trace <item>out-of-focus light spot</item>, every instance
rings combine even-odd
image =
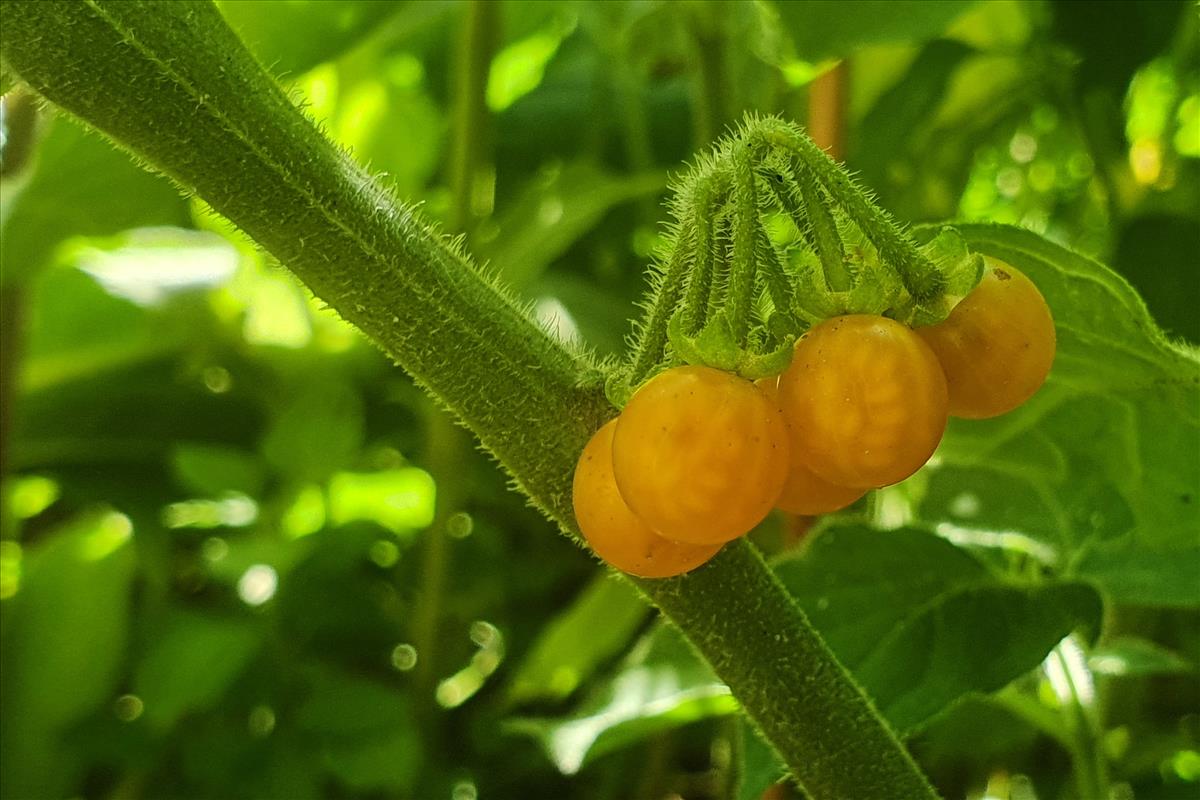
[[[276,717],[274,711],[267,705],[258,705],[251,710],[247,723],[248,730],[254,738],[265,738],[275,729]]]
[[[1175,753],[1171,759],[1171,769],[1177,777],[1187,782],[1200,782],[1200,752],[1192,750],[1182,750]]]
[[[477,800],[478,796],[478,792],[474,783],[469,780],[463,780],[456,783],[453,787],[451,794],[451,800]]]
[[[781,66],[781,72],[786,82],[793,87],[801,87],[810,83],[822,74],[837,65],[838,60],[829,60],[817,63],[809,62],[797,59],[788,61]]]
[[[579,329],[572,316],[566,308],[557,298],[545,297],[538,300],[534,307],[534,316],[554,337],[563,342],[577,342],[581,339]]]
[[[299,92],[308,113],[319,123],[327,121],[336,110],[339,85],[338,70],[334,64],[328,63],[313,69],[302,76],[293,84],[294,89]]]
[[[263,271],[256,274],[245,274],[239,278],[236,294],[246,303],[242,332],[245,342],[253,345],[274,346],[297,349],[307,346],[312,338],[312,327],[305,299],[296,285],[284,276]]]
[[[244,527],[256,521],[258,513],[257,503],[248,496],[238,493],[232,493],[220,500],[197,499],[177,502],[169,505],[163,510],[163,524],[172,529],[185,528]]]
[[[1131,145],[1129,151],[1129,163],[1135,179],[1140,185],[1152,185],[1157,182],[1162,172],[1163,162],[1162,146],[1159,140],[1151,138],[1144,138],[1134,141]]]
[[[486,90],[486,103],[493,112],[503,111],[522,97],[535,90],[543,80],[545,69],[557,51],[562,41],[575,27],[575,19],[559,23],[549,30],[543,30],[509,45],[501,50],[492,60]]]
[[[357,149],[363,146],[376,129],[388,106],[387,89],[381,81],[364,81],[355,86],[353,90],[345,100],[339,115],[339,138],[345,145]]]
[[[47,477],[31,475],[17,477],[12,483],[9,493],[8,502],[11,513],[16,519],[26,519],[36,516],[54,503],[60,495],[60,488],[58,483]]]
[[[1048,133],[1054,130],[1058,127],[1059,119],[1059,113],[1053,106],[1047,105],[1041,105],[1036,108],[1031,116],[1031,122],[1036,131],[1043,134]]]
[[[339,525],[358,520],[373,521],[397,534],[426,527],[433,522],[435,489],[432,477],[419,468],[409,467],[373,473],[338,473],[331,479],[329,487],[329,514],[333,523]]]
[[[143,305],[158,304],[172,294],[184,290],[223,284],[234,275],[239,261],[238,251],[221,237],[209,232],[172,228],[149,228],[130,231],[113,238],[109,247],[83,246],[76,251],[74,258],[80,269],[92,275],[109,293]]]
[[[914,517],[914,512],[910,498],[901,490],[894,487],[888,487],[875,493],[876,508],[875,513],[875,523],[885,529],[895,529],[910,523]]]
[[[446,521],[446,530],[449,536],[456,539],[464,539],[468,537],[473,533],[474,527],[474,521],[470,514],[463,512],[455,512],[448,517]]]
[[[1054,187],[1057,176],[1056,167],[1053,162],[1042,160],[1031,165],[1028,172],[1029,185],[1036,191],[1044,193],[1051,191]]]
[[[385,569],[392,567],[399,561],[399,549],[395,543],[391,541],[381,539],[373,543],[369,550],[369,556],[372,562],[378,566]]]
[[[537,211],[537,218],[540,225],[544,227],[550,227],[556,224],[562,219],[564,212],[564,205],[562,199],[557,196],[549,196],[542,199]]]
[[[413,54],[407,53],[401,53],[388,58],[384,65],[384,73],[391,84],[399,88],[417,88],[423,84],[425,73],[424,66],[421,60]]]
[[[1024,179],[1021,171],[1014,167],[1006,167],[998,172],[996,178],[996,185],[997,189],[1002,196],[1008,199],[1014,199],[1020,192],[1024,183]]]
[[[978,496],[972,492],[962,492],[953,499],[949,505],[950,512],[956,516],[966,518],[975,517],[979,512],[981,503]]]
[[[18,592],[21,580],[23,551],[19,543],[9,540],[0,541],[0,600],[11,598]]]
[[[281,523],[282,527],[287,536],[294,539],[303,537],[319,531],[324,527],[326,519],[326,511],[324,494],[319,486],[309,485],[300,490],[291,506],[282,514]]]
[[[495,626],[483,621],[477,621],[471,625],[469,633],[472,641],[480,647],[466,667],[438,684],[435,694],[435,699],[443,708],[453,708],[460,705],[476,693],[482,686],[486,680],[498,667],[502,661],[505,653],[503,636]]]
[[[1077,181],[1081,181],[1090,177],[1094,171],[1094,164],[1089,154],[1084,151],[1076,151],[1069,156],[1067,160],[1067,170],[1070,177]]]
[[[201,553],[204,559],[210,563],[215,563],[223,559],[228,555],[229,547],[226,541],[219,537],[210,537],[203,542],[201,549]]]
[[[122,722],[132,722],[139,718],[144,712],[144,703],[137,695],[126,694],[119,697],[114,701],[113,710],[115,716]]]
[[[1178,128],[1173,138],[1174,149],[1181,156],[1195,158],[1200,156],[1200,94],[1195,94],[1188,97],[1181,103],[1177,112]]]
[[[1011,139],[1009,145],[1009,151],[1010,155],[1015,162],[1022,164],[1026,164],[1032,161],[1036,155],[1038,147],[1037,140],[1029,134],[1024,132],[1018,132]]]
[[[418,658],[418,653],[415,647],[407,643],[402,643],[395,646],[391,652],[391,664],[396,670],[404,672],[412,670],[416,666]]]
[[[649,258],[662,247],[665,241],[661,233],[657,228],[649,226],[640,226],[634,230],[632,238],[632,248],[635,254],[641,259]]]
[[[206,388],[214,394],[222,394],[228,392],[232,387],[233,382],[231,373],[225,368],[218,366],[209,366],[204,369],[202,375],[202,379]]]
[[[86,560],[99,561],[116,551],[129,540],[133,532],[133,524],[129,517],[122,513],[113,511],[106,513],[99,518],[94,529],[82,539],[80,555]]]
[[[268,565],[262,564],[256,564],[247,569],[238,582],[237,589],[239,597],[247,604],[253,606],[259,606],[271,599],[277,588],[278,577],[275,569]]]

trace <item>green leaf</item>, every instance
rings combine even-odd
[[[623,650],[649,613],[647,605],[628,584],[614,580],[606,573],[596,576],[567,609],[546,625],[510,678],[506,691],[507,702],[513,706],[540,700],[554,701],[565,699],[592,676],[595,671]]]
[[[1091,670],[1100,675],[1137,677],[1154,675],[1195,673],[1197,666],[1176,653],[1148,640],[1130,636],[1114,639],[1092,650],[1087,661]]]
[[[558,169],[548,170],[533,180],[515,200],[500,212],[495,220],[494,237],[489,239],[485,228],[478,245],[481,257],[495,265],[510,285],[522,287],[539,276],[580,238],[595,227],[610,210],[622,203],[662,191],[666,184],[666,174],[653,173],[628,176],[615,176],[586,161],[579,161]]]
[[[776,754],[746,720],[742,719],[738,721],[738,754],[736,800],[761,800],[765,792],[775,783],[786,780],[787,772]]]
[[[210,708],[220,700],[253,656],[259,644],[258,633],[246,622],[188,613],[178,615],[171,620],[166,630],[155,637],[149,650],[137,666],[134,678],[134,692],[144,703],[146,721],[151,727],[161,731],[171,728],[189,713]]]
[[[350,466],[363,442],[363,412],[359,396],[347,385],[330,380],[314,380],[288,402],[273,420],[261,445],[262,452],[268,463],[280,472],[305,482],[321,482],[335,471]]]
[[[660,625],[642,641],[611,679],[602,683],[568,716],[557,718],[528,718],[511,720],[505,727],[510,731],[534,736],[562,774],[572,775],[602,755],[661,731],[702,719],[731,713],[738,708],[727,687],[715,679],[706,665],[696,657],[673,626]]]
[[[863,45],[920,41],[931,39],[943,32],[959,15],[974,5],[973,0],[942,0],[938,2],[923,2],[919,0],[857,0],[853,3],[844,3],[837,0],[807,0],[807,2],[777,2],[773,4],[792,39],[799,57],[813,62],[829,58],[846,56]]]
[[[224,0],[218,4],[224,17],[262,64],[274,74],[295,76],[320,63],[336,57],[364,38],[406,4],[373,2],[369,0],[343,0],[334,4],[323,0],[292,0],[282,3],[272,0]]]
[[[50,128],[37,149],[35,172],[11,200],[6,196],[4,214],[0,216],[0,231],[4,238],[0,267],[4,282],[24,280],[46,265],[60,244],[69,237],[109,235],[128,228],[157,225],[186,225],[186,205],[168,181],[145,171],[126,155],[98,136],[65,119],[51,119]]]
[[[259,496],[265,478],[263,463],[255,454],[237,448],[216,444],[180,442],[176,444],[171,456],[172,467],[178,480],[189,489],[203,495],[214,496],[230,491],[240,492],[252,497]]]
[[[381,684],[362,678],[323,669],[312,673],[306,701],[297,712],[296,725],[317,741],[324,761],[328,769],[350,788],[359,791],[383,789],[408,794],[422,764],[422,744],[417,731],[411,707],[405,696]]]
[[[68,796],[80,765],[68,752],[62,738],[68,728],[116,698],[120,667],[125,657],[135,556],[129,541],[133,529],[127,516],[111,511],[96,511],[82,516],[29,551],[23,561],[23,573],[17,595],[5,601],[0,668],[3,734],[0,738],[0,759],[4,763],[3,792],[5,797],[39,797]]]
[[[1039,664],[1058,641],[1077,628],[1098,632],[1101,614],[1100,600],[1091,588],[1076,584],[1017,585],[1003,581],[965,551],[934,535],[914,528],[880,532],[859,525],[829,528],[814,538],[801,557],[778,563],[777,573],[844,664],[855,673],[882,712],[900,731],[912,731],[967,694],[995,691]]]
[[[1038,285],[1055,317],[1058,345],[1055,364],[1047,383],[1028,404],[996,420],[952,422],[928,474],[929,488],[917,515],[960,538],[997,546],[1009,532],[1028,538],[1044,562],[1059,569],[1063,577],[1094,582],[1114,601],[1149,605],[1200,606],[1200,515],[1200,405],[1196,401],[1200,378],[1200,359],[1194,349],[1168,341],[1150,317],[1143,302],[1124,279],[1098,263],[1015,227],[973,224],[956,226],[973,250],[1013,264]]]
[[[57,387],[134,364],[163,356],[180,346],[182,339],[171,317],[154,314],[126,300],[113,296],[100,287],[94,278],[79,270],[66,268],[46,271],[35,277],[30,299],[37,309],[29,324],[26,354],[23,362],[22,390],[31,393]]]

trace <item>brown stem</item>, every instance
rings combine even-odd
[[[849,79],[849,63],[844,60],[819,76],[810,85],[809,98],[808,133],[815,143],[829,154],[836,161],[843,161],[846,154],[846,113]]]

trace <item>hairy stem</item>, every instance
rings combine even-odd
[[[842,206],[845,211],[878,250],[882,259],[896,271],[909,294],[919,301],[931,299],[942,289],[943,278],[936,267],[921,252],[913,241],[886,212],[870,201],[868,193],[851,178],[849,174],[795,127],[778,121],[765,120],[755,131],[765,142],[791,151]]]
[[[210,2],[11,1],[5,5],[5,59],[39,93],[101,130],[238,224],[307,284],[328,305],[364,332],[468,425],[532,500],[567,531],[576,532],[569,499],[575,459],[590,435],[612,412],[601,391],[599,374],[584,357],[567,350],[526,317],[515,303],[477,272],[468,259],[328,142],[257,65]],[[636,583],[707,659],[789,765],[799,783],[815,798],[929,799],[936,796],[900,743],[749,543],[728,545],[710,564],[685,577]]]
[[[727,309],[734,338],[740,344],[745,344],[750,325],[750,313],[756,282],[757,267],[755,234],[758,227],[758,201],[751,151],[745,147],[737,147],[732,152],[733,188],[732,253],[727,300]]]
[[[836,224],[825,203],[825,198],[811,171],[802,166],[796,172],[799,195],[809,223],[814,245],[823,269],[827,286],[834,291],[848,291],[851,287],[850,274],[846,267],[844,246],[838,233]]]

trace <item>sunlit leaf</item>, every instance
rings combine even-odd
[[[2,781],[5,798],[66,796],[82,765],[70,756],[66,739],[68,728],[115,699],[129,631],[131,591],[135,563],[129,518],[113,511],[98,511],[79,518],[30,549],[23,560],[20,587],[15,596],[4,601],[4,621],[0,654],[0,694],[3,707],[0,755],[5,766]]]
[[[561,772],[570,775],[602,755],[661,731],[702,719],[732,713],[737,707],[727,688],[713,677],[708,669],[687,647],[676,629],[663,625],[645,638],[610,680],[602,683],[567,717],[548,719],[517,719],[506,724],[509,730],[535,737]]]
[[[616,656],[627,644],[630,638],[647,616],[648,609],[645,603],[628,584],[614,580],[605,573],[596,577],[568,608],[545,627],[512,675],[507,690],[508,701],[515,705],[537,700],[559,700],[568,696],[587,680],[607,660]]]
[[[175,615],[166,630],[159,634],[135,670],[133,691],[145,704],[145,719],[153,727],[163,730],[172,726],[188,713],[203,710],[217,703],[254,654],[259,642],[259,633],[245,620],[225,619],[188,613]]]

